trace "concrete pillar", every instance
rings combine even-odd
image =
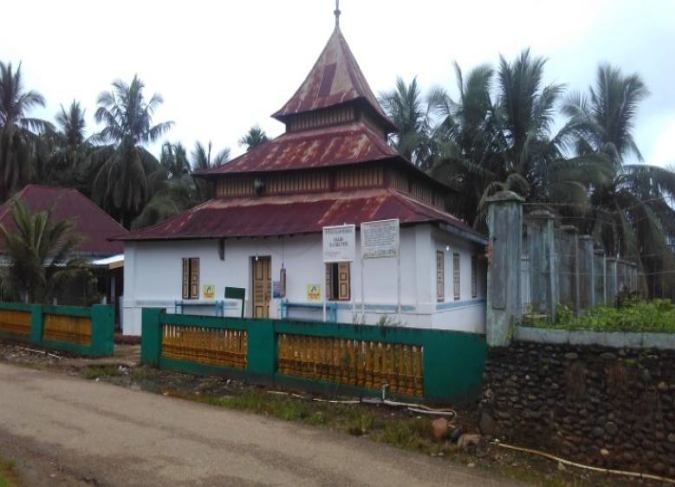
[[[535,313],[546,314],[551,322],[555,322],[555,316],[557,301],[557,280],[555,248],[554,216],[551,212],[544,210],[537,210],[528,215],[526,223],[527,227],[530,282],[531,304]]]
[[[618,292],[617,269],[617,258],[608,257],[605,262],[606,262],[605,266],[606,270],[605,276],[606,288],[606,302],[608,306],[613,306],[616,301],[616,296]]]
[[[606,296],[605,253],[603,249],[599,248],[594,250],[594,276],[595,306],[604,306],[606,303]]]
[[[627,262],[623,260],[619,259],[617,262],[617,289],[618,293],[622,293],[626,292],[629,288],[628,289],[627,270]]]
[[[559,302],[566,306],[577,313],[580,311],[579,298],[578,240],[578,232],[575,226],[567,225],[560,227],[558,240],[559,244],[556,249],[557,256],[558,290]]]
[[[592,237],[588,235],[581,235],[579,239],[578,253],[579,273],[580,308],[583,310],[589,309],[595,306],[594,273],[594,250]]]
[[[630,266],[631,286],[630,288],[632,292],[637,292],[638,290],[638,268],[636,263],[631,263]]]
[[[513,192],[504,191],[496,194],[488,199],[488,223],[489,233],[487,293],[486,336],[488,346],[495,347],[508,346],[512,334],[512,326],[522,320],[521,286],[521,263],[523,218],[522,207],[523,199]]]

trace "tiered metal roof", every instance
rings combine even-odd
[[[388,188],[343,191],[321,194],[299,194],[256,198],[214,199],[168,220],[125,236],[120,239],[139,241],[177,239],[205,239],[243,237],[264,237],[321,232],[323,227],[348,223],[359,225],[364,222],[398,217],[402,225],[421,223],[444,223],[458,230],[482,239],[481,235],[460,220],[407,194]]]
[[[235,175],[318,169],[383,161],[402,167],[418,180],[441,189],[449,190],[413,165],[387,144],[385,134],[396,129],[382,110],[337,25],[335,30],[308,77],[290,100],[272,116],[286,123],[306,113],[341,106],[354,106],[367,115],[369,123],[362,119],[321,127],[288,132],[219,167],[200,172],[194,176],[216,179]],[[432,222],[446,225],[482,242],[483,237],[457,218],[432,206],[409,194],[394,189],[381,187],[374,189],[360,189],[307,194],[266,195],[215,199],[151,227],[123,236],[121,240],[146,241],[180,239],[204,239],[277,236],[321,232],[323,226],[396,218],[404,225]],[[373,124],[381,130],[370,128]]]
[[[226,174],[276,171],[325,167],[352,164],[398,157],[398,153],[387,144],[385,140],[362,123],[327,127],[311,130],[284,134],[219,167],[199,172],[196,176],[205,177]]]

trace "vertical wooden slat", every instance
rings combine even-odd
[[[189,297],[192,299],[198,299],[199,297],[200,266],[199,262],[199,258],[190,258],[190,290]]]
[[[350,262],[342,262],[338,264],[338,282],[339,300],[344,300],[348,301],[350,298]]]
[[[183,299],[189,299],[190,296],[189,291],[190,287],[189,286],[189,259],[183,257],[182,262],[182,295]]]
[[[444,253],[441,251],[437,251],[436,256],[436,278],[437,298],[437,302],[443,302],[445,298],[444,289],[445,284],[444,281]]]
[[[460,253],[453,253],[453,286],[454,300],[459,300],[460,298]]]

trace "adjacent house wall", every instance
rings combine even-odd
[[[125,248],[124,334],[140,335],[141,311],[142,307],[160,307],[174,313],[176,302],[182,301],[182,258],[200,257],[200,299],[187,301],[192,305],[183,309],[186,314],[214,314],[213,300],[203,300],[203,285],[215,285],[215,300],[223,300],[225,286],[246,288],[245,316],[250,316],[251,261],[257,256],[270,256],[272,281],[279,279],[282,262],[286,270],[288,317],[292,319],[323,319],[322,302],[308,302],[307,285],[320,284],[322,296],[325,292],[325,268],[322,259],[322,235],[299,236],[259,239],[230,239],[225,241],[224,261],[220,259],[219,240],[127,242]],[[397,315],[397,259],[367,260],[364,267],[365,319],[362,315],[360,263],[358,259],[351,265],[351,300],[337,302],[337,321],[345,323],[362,322],[373,325],[385,316],[390,325],[455,330],[485,333],[485,265],[479,258],[477,298],[471,298],[471,255],[483,254],[481,247],[427,225],[401,228],[401,293],[402,315]],[[441,304],[436,301],[436,250],[445,251],[445,300]],[[453,299],[452,256],[453,252],[460,252],[461,278],[461,300]],[[270,305],[270,318],[281,318],[282,299],[273,299]],[[359,236],[357,231],[356,254],[360,254]],[[313,304],[310,308],[292,306],[295,304]]]

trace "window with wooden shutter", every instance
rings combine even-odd
[[[338,280],[339,300],[346,301],[350,300],[350,263],[348,262],[338,263]]]
[[[349,301],[351,296],[350,287],[350,262],[345,262],[343,263],[334,263],[326,264],[326,296],[327,300],[332,300]]]
[[[444,253],[441,251],[437,251],[436,260],[436,267],[437,277],[436,281],[437,289],[437,302],[444,302]]]
[[[190,272],[189,269],[189,259],[183,257],[182,262],[182,299],[189,299],[190,294],[189,279]]]
[[[460,257],[459,253],[453,253],[453,280],[454,296],[454,300],[460,300]]]
[[[334,264],[326,264],[325,267],[326,277],[325,275],[326,300],[333,300],[333,270]]]
[[[472,298],[477,298],[477,256],[473,255],[471,258],[471,288]]]
[[[199,258],[182,258],[182,295],[183,299],[199,299]]]
[[[190,261],[190,299],[199,299],[199,272],[200,274],[199,258],[191,258]]]

